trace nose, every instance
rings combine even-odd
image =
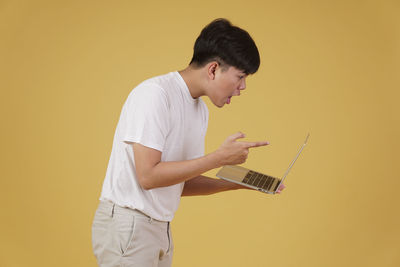
[[[244,90],[246,87],[246,82],[245,78],[243,79],[242,80],[240,84],[239,90]]]
[[[235,91],[233,95],[235,96],[239,96],[240,95],[240,91],[245,89],[246,87],[246,83],[244,78],[239,85],[239,86]]]

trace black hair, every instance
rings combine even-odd
[[[260,58],[257,46],[247,31],[233,25],[226,19],[220,18],[213,21],[204,28],[196,40],[194,47],[194,53],[190,64],[193,64],[198,67],[201,67],[210,62],[215,60],[223,66],[225,65],[232,66],[248,74],[253,74],[258,70],[260,63]]]

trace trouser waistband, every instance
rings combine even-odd
[[[150,222],[154,222],[164,224],[169,224],[169,222],[167,221],[161,221],[153,218],[144,213],[143,212],[136,209],[132,209],[127,207],[123,207],[116,204],[110,201],[107,201],[101,200],[98,208],[104,211],[112,217],[115,213],[132,215],[134,216],[138,216],[147,218]]]

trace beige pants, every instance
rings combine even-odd
[[[135,267],[167,267],[171,266],[173,251],[173,244],[171,235],[169,222],[163,222],[155,220],[136,210],[120,207],[110,202],[101,201],[95,215],[92,227],[92,238],[93,250],[98,262],[99,266],[104,267],[130,266]]]

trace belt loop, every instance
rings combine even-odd
[[[153,222],[153,218],[151,217],[149,217],[149,223],[151,224]]]
[[[114,217],[114,214],[115,204],[113,204],[111,213],[111,217]]]

